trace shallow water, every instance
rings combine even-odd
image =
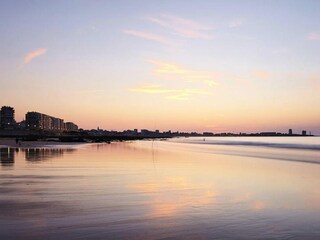
[[[145,141],[125,143],[99,144],[76,146],[70,149],[65,148],[15,149],[1,148],[0,153],[0,239],[197,239],[320,239],[320,151],[312,149],[267,147],[258,145],[208,144],[197,144],[204,138],[189,138],[167,141]],[[284,144],[320,144],[319,138],[241,138],[241,141],[273,143],[277,141]],[[206,142],[215,141],[234,141],[234,139],[206,138]]]

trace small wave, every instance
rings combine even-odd
[[[291,141],[300,141],[300,139],[282,139],[278,139],[268,142],[264,139],[258,139],[255,141],[251,141],[242,139],[238,140],[234,139],[226,140],[205,139],[205,141],[201,138],[194,138],[192,139],[175,139],[174,142],[194,145],[193,149],[185,146],[186,147],[195,151],[199,151],[209,153],[238,156],[260,158],[275,160],[281,160],[285,161],[307,163],[316,164],[320,164],[319,153],[320,155],[320,148],[319,139],[312,139],[308,144],[304,144],[300,142],[288,142]],[[223,146],[230,146],[229,148],[212,147],[216,145]],[[201,146],[213,146],[204,148],[195,146],[196,145]],[[267,149],[278,149],[278,151],[270,151]],[[279,149],[289,149],[286,151],[282,151]],[[298,149],[300,152],[293,151]],[[277,141],[284,141],[282,142],[275,142]],[[233,148],[232,146],[239,146]]]
[[[207,141],[184,141],[182,142],[189,143],[199,144],[220,145],[224,145],[241,146],[245,146],[264,147],[277,148],[296,149],[315,150],[320,151],[320,145],[316,144],[306,144],[286,143],[281,143],[263,142],[243,141],[218,141],[211,140]]]

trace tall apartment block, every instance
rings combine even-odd
[[[5,129],[12,129],[14,128],[16,124],[15,119],[15,111],[13,107],[7,106],[3,106],[0,111],[0,128]]]

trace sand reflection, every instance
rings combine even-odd
[[[138,184],[136,184],[130,187],[135,190],[148,196],[149,207],[148,215],[157,216],[171,216],[169,217],[177,216],[185,211],[189,211],[193,208],[205,208],[209,206],[212,207],[218,194],[218,193],[211,184],[198,184],[190,182],[189,180],[183,177],[171,177],[155,182],[149,182]]]
[[[265,202],[261,201],[256,201],[252,204],[251,208],[254,210],[259,211],[264,209],[268,206],[267,205]]]

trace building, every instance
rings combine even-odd
[[[203,132],[203,134],[201,135],[206,136],[213,136],[215,135],[211,132]],[[240,135],[241,135],[241,134],[240,133]]]
[[[17,129],[23,130],[26,129],[26,121],[24,120],[20,122],[17,122],[16,125]]]
[[[45,114],[42,114],[43,128],[43,130],[47,130],[48,131],[52,130],[52,123],[53,119],[49,116]]]
[[[41,130],[48,131],[61,132],[65,130],[64,121],[63,119],[58,118],[37,112],[28,112],[26,115],[26,128],[32,130]]]
[[[306,130],[302,130],[302,135],[305,136],[307,135],[307,131]]]
[[[15,112],[14,108],[7,106],[3,106],[0,111],[0,127],[3,129],[11,129],[15,128],[15,123],[16,125],[15,118]]]
[[[36,112],[28,112],[26,115],[26,128],[32,130],[43,130],[43,114]]]
[[[63,119],[52,117],[52,123],[51,121],[52,130],[54,131],[61,132],[65,130],[64,121]]]
[[[288,134],[291,135],[293,134],[292,129],[289,129]]]
[[[263,136],[273,136],[277,135],[277,132],[261,132],[260,135]]]
[[[151,135],[151,131],[150,131],[146,129],[141,129],[141,135],[143,136],[147,136]]]
[[[71,132],[72,131],[78,131],[78,126],[72,122],[67,122],[63,125],[65,125],[65,131]]]

